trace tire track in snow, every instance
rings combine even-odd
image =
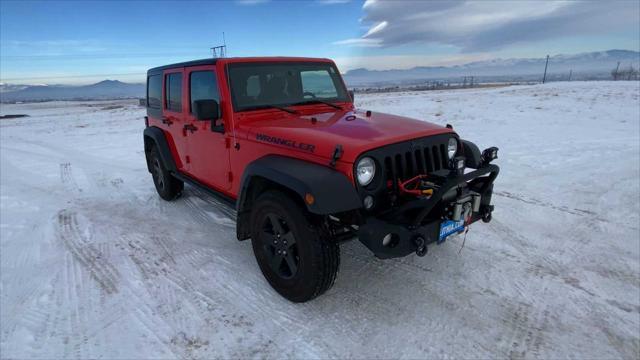
[[[222,298],[213,298],[205,294],[194,285],[189,277],[185,276],[177,269],[180,265],[168,251],[166,239],[155,238],[150,240],[139,234],[123,234],[120,241],[128,248],[129,257],[142,276],[147,295],[137,294],[137,301],[143,303],[152,311],[142,311],[137,313],[139,320],[164,344],[168,346],[174,354],[182,354],[178,357],[193,357],[193,351],[204,352],[209,349],[208,341],[200,339],[207,336],[198,336],[197,329],[204,327],[209,328],[223,336],[230,336],[234,338],[242,338],[245,333],[252,333],[254,324],[250,322],[244,321],[246,315],[238,314],[226,314],[226,310],[221,305],[226,301]],[[162,331],[158,332],[151,324],[157,316],[153,316],[154,312],[161,317],[164,324]],[[148,305],[148,298],[160,300],[155,310]],[[198,320],[191,319],[189,314],[198,313]],[[180,339],[189,339],[181,342]],[[196,347],[191,345],[200,344]]]
[[[517,194],[506,191],[497,191],[492,194],[498,196],[507,198],[528,204],[547,208],[573,215],[583,217],[587,217],[592,221],[596,221],[604,223],[612,223],[611,221],[592,211],[578,208],[574,208],[564,205],[556,205],[550,202],[547,202]],[[638,230],[638,227],[631,226],[627,223],[616,223],[614,225],[628,228],[634,230]]]
[[[264,307],[247,300],[246,294],[237,292],[234,286],[221,283],[207,281],[207,276],[201,272],[203,258],[212,258],[217,263],[215,252],[195,250],[187,251],[180,255],[169,255],[173,248],[169,238],[150,236],[139,233],[121,235],[120,240],[143,280],[143,293],[138,291],[136,302],[143,302],[155,316],[151,316],[148,311],[139,312],[139,321],[154,330],[150,323],[162,319],[162,330],[154,335],[181,357],[198,357],[197,354],[206,354],[211,357],[211,352],[224,357],[248,357],[266,351],[273,354],[287,354],[289,349],[281,344],[277,345],[271,342],[272,334],[264,334],[256,330],[254,321],[274,315],[265,311]],[[293,318],[284,320],[288,325],[277,332],[287,334],[291,329],[290,325],[305,331],[305,326],[299,326]],[[225,344],[237,344],[242,346],[233,346],[220,348],[208,343],[220,344],[220,340]],[[241,310],[234,306],[239,301],[247,301],[246,305]],[[158,299],[155,305],[149,304],[149,299]],[[307,346],[298,351],[308,351]],[[193,314],[198,314],[195,320]]]
[[[510,331],[511,335],[508,341],[509,350],[508,353],[508,358],[513,359],[520,359],[533,357],[537,358],[541,357],[540,351],[545,339],[545,335],[548,331],[550,314],[549,310],[545,307],[537,311],[533,305],[518,302],[514,305],[510,305],[510,309],[511,317],[503,321],[505,325]]]
[[[74,211],[64,209],[59,212],[57,217],[58,227],[57,233],[60,241],[62,242],[66,249],[70,251],[73,256],[91,276],[101,288],[108,294],[113,294],[118,292],[118,283],[120,275],[115,267],[109,263],[104,255],[99,251],[95,245],[91,243],[87,237],[81,230],[78,222],[77,215]]]
[[[68,191],[78,193],[83,191],[78,185],[76,180],[73,174],[72,167],[71,163],[60,163],[60,177],[62,183]]]

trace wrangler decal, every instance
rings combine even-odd
[[[277,145],[281,145],[314,153],[315,149],[315,145],[304,143],[300,143],[294,140],[284,139],[285,138],[274,137],[259,133],[256,134],[256,140],[266,142],[272,143]]]

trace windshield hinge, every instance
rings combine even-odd
[[[331,162],[328,164],[332,167],[335,167],[337,160],[341,158],[343,154],[343,149],[342,145],[338,144],[337,144],[335,148],[333,153]]]

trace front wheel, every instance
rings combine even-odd
[[[251,226],[252,244],[255,256],[262,273],[273,288],[284,297],[294,302],[304,302],[312,299],[324,293],[333,285],[338,271],[340,259],[338,245],[327,238],[321,226],[313,223],[311,217],[302,206],[298,204],[285,194],[278,191],[269,191],[260,196],[254,205],[251,217]]]
[[[149,160],[151,167],[151,172],[154,184],[158,194],[163,199],[169,201],[173,200],[180,196],[183,190],[184,186],[183,182],[173,177],[169,171],[165,167],[161,159],[156,147],[154,147],[149,154]]]

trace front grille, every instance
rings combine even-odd
[[[394,181],[401,180],[407,180],[417,175],[430,173],[447,167],[446,144],[437,144],[429,146],[412,146],[413,149],[384,157],[384,172],[386,180],[390,180]]]
[[[448,168],[447,147],[448,140],[456,134],[446,133],[391,144],[365,152],[360,158],[367,156],[374,159],[379,167],[378,173],[383,176],[376,176],[370,184],[364,187],[359,186],[360,196],[375,195],[377,203],[384,208],[386,202],[384,194],[397,193],[399,182],[407,180],[421,174],[427,175],[440,170]]]

